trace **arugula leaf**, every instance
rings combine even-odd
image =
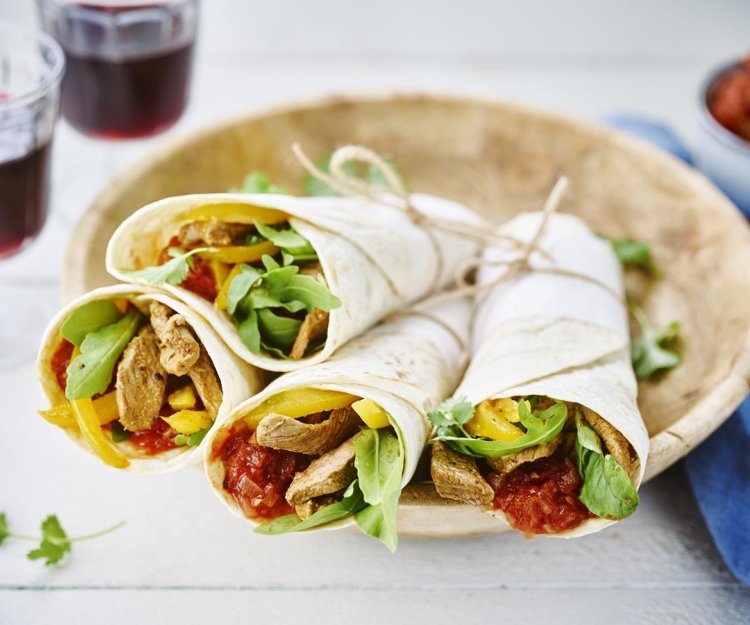
[[[110,300],[94,300],[76,309],[65,321],[60,329],[60,334],[73,345],[80,347],[87,334],[95,331],[104,326],[115,322],[123,316],[117,307]]]
[[[296,514],[286,515],[260,525],[254,529],[255,533],[266,535],[274,535],[300,531],[327,524],[345,518],[361,509],[365,504],[363,494],[359,487],[358,480],[355,479],[344,493],[342,500],[322,508],[302,522]]]
[[[298,274],[293,276],[285,286],[282,293],[279,294],[279,299],[283,302],[299,301],[304,304],[308,312],[318,309],[328,311],[338,308],[342,305],[341,300],[328,290],[326,286],[311,276]]]
[[[255,220],[255,225],[256,229],[261,236],[270,241],[276,246],[287,252],[299,260],[312,260],[317,258],[316,251],[308,240],[297,232],[291,226],[284,230],[279,230]]]
[[[628,475],[611,454],[604,455],[599,437],[578,412],[576,416],[577,436],[576,444],[577,464],[584,481],[579,498],[582,503],[593,513],[600,517],[612,519],[621,519],[633,514],[639,503],[639,496]]]
[[[273,185],[267,175],[261,172],[253,171],[246,176],[239,191],[241,193],[257,193],[280,194],[289,194],[284,188]]]
[[[247,295],[254,284],[261,278],[262,274],[258,269],[246,264],[242,264],[240,273],[231,281],[227,294],[227,311],[230,315],[234,314],[240,301]]]
[[[658,274],[657,269],[653,262],[650,245],[646,242],[627,238],[617,240],[610,240],[613,250],[623,266],[630,267],[636,267],[652,275]]]
[[[11,534],[8,528],[6,513],[0,513],[0,546]]]
[[[212,248],[197,248],[183,253],[179,248],[169,248],[169,253],[174,256],[171,260],[161,265],[149,267],[140,270],[128,271],[123,271],[131,280],[147,282],[147,283],[157,285],[169,284],[174,286],[178,286],[184,281],[187,276],[191,266],[191,257],[196,254],[202,252],[208,251]]]
[[[362,166],[350,161],[343,166],[343,170],[350,176],[364,180],[373,186],[385,190],[392,190],[385,178],[380,171],[380,170],[370,165]],[[325,183],[307,173],[304,182],[304,188],[307,195],[312,196],[338,196],[340,194]],[[327,173],[330,171],[331,153],[322,160],[317,165],[320,170]],[[404,177],[400,169],[390,157],[384,156],[384,160],[392,166],[403,182]]]
[[[463,428],[463,424],[452,418],[453,413],[439,410],[440,416],[431,413],[427,416],[434,424],[438,425],[436,434],[430,441],[443,441],[454,450],[469,456],[480,457],[499,457],[513,454],[526,448],[551,441],[562,431],[567,419],[567,408],[564,402],[558,401],[548,408],[538,413],[530,412],[525,401],[520,401],[518,405],[520,421],[526,430],[525,434],[513,441],[497,441],[474,437]],[[460,418],[467,418],[463,406],[460,410]],[[448,422],[439,426],[435,421]]]
[[[265,343],[282,350],[290,350],[296,339],[302,324],[300,320],[293,318],[280,316],[275,314],[268,308],[258,309],[258,326]]]
[[[211,427],[199,430],[190,435],[180,434],[174,437],[173,442],[180,447],[186,445],[195,447],[199,446],[211,428]]]
[[[258,323],[258,316],[257,312],[254,308],[249,311],[248,315],[243,321],[239,323],[238,329],[238,333],[242,341],[248,348],[252,352],[257,354],[260,350],[261,338]]]
[[[382,541],[391,551],[395,551],[398,541],[396,522],[398,504],[401,492],[401,480],[403,475],[404,457],[398,437],[390,430],[382,429],[377,430],[365,429],[360,433],[355,443],[355,463],[360,487],[366,502],[370,505],[355,514],[355,521],[362,531]]]
[[[105,326],[87,335],[80,346],[81,354],[67,368],[68,375],[65,393],[69,400],[91,397],[96,394],[105,392],[111,382],[114,368],[120,356],[137,331],[143,320],[142,316],[136,309],[132,309],[118,321]]]
[[[681,355],[673,349],[679,341],[680,324],[676,321],[672,321],[660,331],[653,330],[643,310],[638,306],[631,303],[630,308],[641,328],[641,336],[631,341],[631,358],[636,377],[640,379],[647,379],[658,373],[672,369],[681,363]]]
[[[28,552],[27,557],[31,560],[44,559],[46,567],[56,564],[63,558],[65,554],[71,552],[71,541],[62,527],[56,515],[50,515],[42,522],[41,527],[42,538],[39,547]]]
[[[112,440],[117,443],[126,441],[130,438],[131,432],[127,430],[126,431],[118,419],[112,422],[111,427]]]

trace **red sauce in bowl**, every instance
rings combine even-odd
[[[226,472],[222,488],[232,495],[246,517],[261,520],[268,520],[291,513],[293,509],[284,498],[286,492],[295,474],[307,467],[310,461],[308,457],[302,454],[269,448],[256,444],[254,435],[244,423],[233,426],[231,431],[214,449],[214,458],[220,458],[224,463]]]
[[[555,534],[574,528],[593,515],[579,500],[582,483],[581,477],[575,465],[568,458],[546,457],[531,463],[524,464],[507,474],[502,476],[494,472],[488,474],[487,479],[495,492],[493,507],[503,511],[512,527],[527,534]]]
[[[719,77],[708,94],[708,107],[711,114],[723,127],[745,140],[750,141],[750,56],[738,66],[728,71]]]

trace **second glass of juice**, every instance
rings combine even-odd
[[[43,28],[59,42],[65,52],[67,65],[62,88],[62,113],[67,122],[85,135],[107,139],[122,139],[147,137],[163,132],[178,121],[187,105],[198,14],[199,0],[92,0],[37,0]]]

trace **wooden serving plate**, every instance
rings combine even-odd
[[[425,95],[387,95],[380,97],[334,98],[258,112],[202,130],[165,144],[110,183],[97,198],[77,227],[65,258],[61,293],[65,301],[112,281],[104,271],[106,241],[119,223],[139,207],[166,196],[200,192],[220,192],[238,185],[249,170],[259,169],[285,188],[299,191],[304,172],[291,155],[290,145],[297,140],[316,159],[343,143],[360,143],[392,156],[404,171],[412,189],[457,199],[499,222],[520,211],[538,209],[559,173],[567,174],[572,184],[561,209],[583,217],[596,232],[613,237],[630,236],[651,242],[656,262],[664,275],[656,281],[629,276],[629,288],[643,304],[655,325],[678,319],[682,325],[684,363],[657,382],[641,383],[639,403],[652,440],[647,477],[653,477],[690,451],[720,425],[748,393],[750,369],[750,228],[732,204],[703,177],[669,156],[627,136],[590,123],[497,101]],[[492,518],[464,505],[439,499],[430,483],[409,485],[402,498],[401,533],[428,536],[465,535],[500,530]]]

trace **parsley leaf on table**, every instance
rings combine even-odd
[[[39,547],[28,552],[27,557],[31,560],[44,559],[46,567],[56,564],[63,558],[65,554],[71,552],[71,541],[62,527],[56,515],[50,515],[42,522],[41,527],[42,537]]]
[[[8,528],[6,514],[4,513],[0,513],[0,546],[11,534]]]

